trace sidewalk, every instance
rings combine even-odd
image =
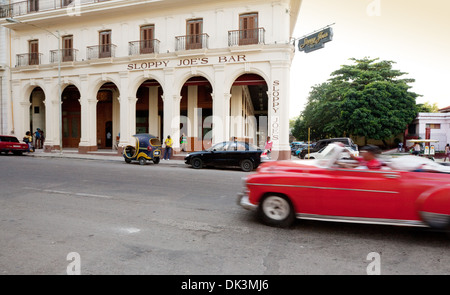
[[[97,160],[108,161],[125,162],[124,157],[115,150],[101,150],[94,152],[89,152],[86,154],[80,154],[77,149],[63,149],[63,152],[57,151],[53,151],[50,153],[44,153],[42,149],[38,149],[33,153],[25,153],[24,155],[28,156],[46,158],[59,158],[74,159]],[[167,165],[168,164],[186,165],[184,162],[185,153],[172,156],[171,160],[161,160],[159,164]]]

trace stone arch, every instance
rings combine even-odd
[[[235,71],[234,79],[230,85],[230,136],[239,138],[237,140],[247,141],[263,148],[266,140],[269,135],[269,130],[268,126],[269,120],[269,109],[270,99],[268,94],[269,84],[266,78],[255,71],[249,72]]]

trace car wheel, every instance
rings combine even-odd
[[[139,164],[141,165],[145,165],[147,161],[146,160],[146,159],[142,157],[140,158],[139,159]]]
[[[130,162],[131,164],[132,160],[127,158],[125,158],[125,162],[129,164]]]
[[[155,164],[159,164],[160,163],[160,159],[158,156],[157,158],[153,158],[153,163]]]
[[[269,194],[263,197],[258,208],[258,214],[260,218],[266,225],[280,227],[289,227],[294,222],[295,218],[295,213],[292,205],[290,201],[286,196],[278,194]]]
[[[194,169],[201,169],[203,166],[203,161],[199,158],[195,158],[191,160],[191,164]]]
[[[254,166],[252,161],[248,159],[244,159],[246,160],[242,160],[240,164],[241,169],[245,172],[249,172],[253,170]]]

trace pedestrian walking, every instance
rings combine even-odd
[[[185,134],[184,135],[184,132],[180,138],[181,149],[184,153],[186,150],[187,138]]]
[[[24,142],[28,144],[28,152],[34,152],[33,141],[33,137],[30,131],[27,131],[25,137],[23,139]]]
[[[273,144],[273,142],[272,142],[270,137],[267,137],[267,140],[265,144],[265,148],[264,149],[266,150],[267,154],[270,154],[272,150]]]
[[[170,135],[168,135],[166,140],[165,141],[165,151],[164,155],[163,160],[170,160],[170,156],[172,151],[173,140],[171,139]]]
[[[35,148],[37,149],[41,149],[42,147],[41,135],[40,128],[37,128],[34,134],[35,140]]]
[[[44,131],[41,129],[39,129],[40,136],[41,148],[44,148],[44,144],[45,140]]]
[[[445,163],[447,158],[448,158],[450,162],[450,144],[447,144],[445,148],[444,157],[444,161]]]
[[[414,145],[412,154],[417,156],[419,155],[421,151],[421,147],[419,143],[415,143],[415,145]]]

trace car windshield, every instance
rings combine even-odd
[[[207,151],[246,151],[250,150],[251,151],[255,151],[259,149],[255,146],[251,144],[243,142],[235,141],[231,141],[229,142],[222,142],[217,144],[206,150]]]
[[[19,143],[19,140],[15,137],[13,137],[1,136],[0,139],[1,142],[6,142]]]

